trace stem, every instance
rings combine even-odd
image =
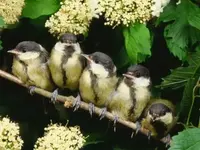
[[[188,115],[186,125],[189,126],[189,122],[190,120],[193,107],[195,100],[196,97],[200,97],[199,95],[196,95],[195,97],[195,93],[196,89],[200,87],[199,83],[199,79],[193,89],[192,97],[192,101],[190,109]]]

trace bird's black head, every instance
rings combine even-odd
[[[128,74],[137,78],[141,77],[145,77],[148,78],[150,76],[149,71],[147,68],[141,65],[134,65],[130,66],[127,70],[127,74]]]
[[[92,54],[91,53],[90,57],[96,64],[100,64],[104,66],[104,68],[105,68],[110,72],[112,72],[115,66],[111,58],[107,55],[101,52],[96,52]]]
[[[114,75],[115,75],[116,71],[116,68],[111,58],[107,55],[101,52],[95,52],[89,55],[83,55],[88,61],[88,66],[92,72],[98,76],[104,77],[108,77]]]
[[[23,53],[28,52],[40,52],[41,50],[41,48],[39,44],[33,41],[22,41],[24,42],[20,42],[16,47],[15,50]]]
[[[122,75],[126,78],[124,79],[126,84],[130,86],[136,85],[137,84],[138,86],[149,87],[151,86],[150,76],[149,74],[149,70],[145,67],[141,65],[133,65],[128,68],[126,73]]]
[[[59,40],[63,43],[65,43],[72,44],[77,42],[77,36],[74,34],[70,33],[66,33],[62,35],[61,36]]]
[[[171,109],[164,104],[160,103],[155,103],[154,105],[153,103],[149,109],[149,113],[152,117],[154,119],[164,116],[166,113],[171,112],[172,112]]]

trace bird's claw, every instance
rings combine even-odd
[[[104,109],[103,107],[100,115],[100,120],[102,120],[105,116],[105,114],[107,110],[106,106]]]
[[[135,136],[141,128],[141,126],[140,122],[136,121],[136,127]]]
[[[74,104],[73,102],[74,111],[78,110],[79,106],[80,108],[81,98],[79,93],[75,99]]]
[[[51,102],[55,104],[57,100],[58,93],[58,89],[57,89],[53,91],[51,98]]]
[[[114,125],[114,132],[116,132],[116,124],[118,121],[119,118],[116,114],[114,117],[113,123],[114,121],[113,127]]]
[[[166,147],[168,147],[170,145],[171,137],[169,133],[168,135],[164,137],[164,142],[166,143]]]
[[[34,94],[35,90],[36,87],[34,86],[29,86],[29,92],[32,96]]]
[[[92,115],[94,111],[94,105],[95,104],[89,103],[89,112],[92,118]]]
[[[137,121],[136,122],[136,130],[134,131],[132,131],[131,137],[132,139],[135,134],[136,136],[138,132],[141,128],[141,124]]]
[[[135,131],[133,130],[131,134],[131,138],[133,138]]]
[[[148,140],[152,139],[151,138],[151,134],[152,134],[150,130],[147,134]]]

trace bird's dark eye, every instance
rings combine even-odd
[[[93,61],[98,64],[100,62],[97,60]]]
[[[136,72],[135,75],[136,77],[140,77],[141,76],[139,72]]]
[[[21,51],[25,53],[27,51],[23,48]]]
[[[165,111],[161,111],[161,115],[165,115],[167,113]]]

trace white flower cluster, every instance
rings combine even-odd
[[[151,9],[152,5],[153,5],[151,0],[100,0],[99,3],[99,5],[105,10],[103,10],[106,21],[105,25],[116,26],[122,24],[126,26],[127,26],[131,23],[135,23],[137,21],[143,23],[144,23],[151,19]]]
[[[38,139],[34,147],[34,150],[78,150],[82,147],[85,142],[85,138],[82,134],[79,127],[77,126],[73,127],[69,127],[63,126],[56,124],[52,124],[45,128],[45,133],[44,137],[38,138]]]
[[[98,18],[100,15],[104,15],[106,20],[105,25],[113,26],[113,28],[119,25],[129,26],[130,23],[140,22],[141,23],[145,23],[155,16],[158,18],[164,7],[168,4],[170,0],[72,0],[74,1],[68,0],[64,0],[64,2],[61,2],[61,7],[59,11],[50,17],[50,19],[46,22],[45,26],[49,28],[50,33],[54,35],[60,35],[64,33],[68,32],[76,34],[82,34],[87,33],[89,25],[94,17]]]
[[[23,142],[20,136],[19,135],[19,128],[18,124],[11,122],[9,118],[2,118],[4,119],[0,120],[0,149],[11,150],[21,150],[23,143]]]
[[[13,24],[19,21],[19,17],[21,14],[23,7],[25,4],[24,0],[0,0],[0,16],[3,17],[4,20],[6,24]]]
[[[165,6],[167,6],[167,4],[171,1],[169,0],[151,0],[153,1],[153,5],[151,9],[152,9],[152,16],[154,16],[159,17],[160,15],[160,13],[162,13]]]
[[[98,4],[94,1],[96,0],[72,0],[74,1],[68,0],[63,0],[65,1],[61,2],[61,7],[58,12],[57,12],[49,18],[50,19],[46,21],[45,27],[48,27],[51,34],[52,33],[54,35],[58,35],[59,36],[64,33],[68,32],[76,34],[83,34],[87,32],[88,30],[88,28],[93,17],[98,17],[98,14],[102,11],[98,9],[97,8]]]

